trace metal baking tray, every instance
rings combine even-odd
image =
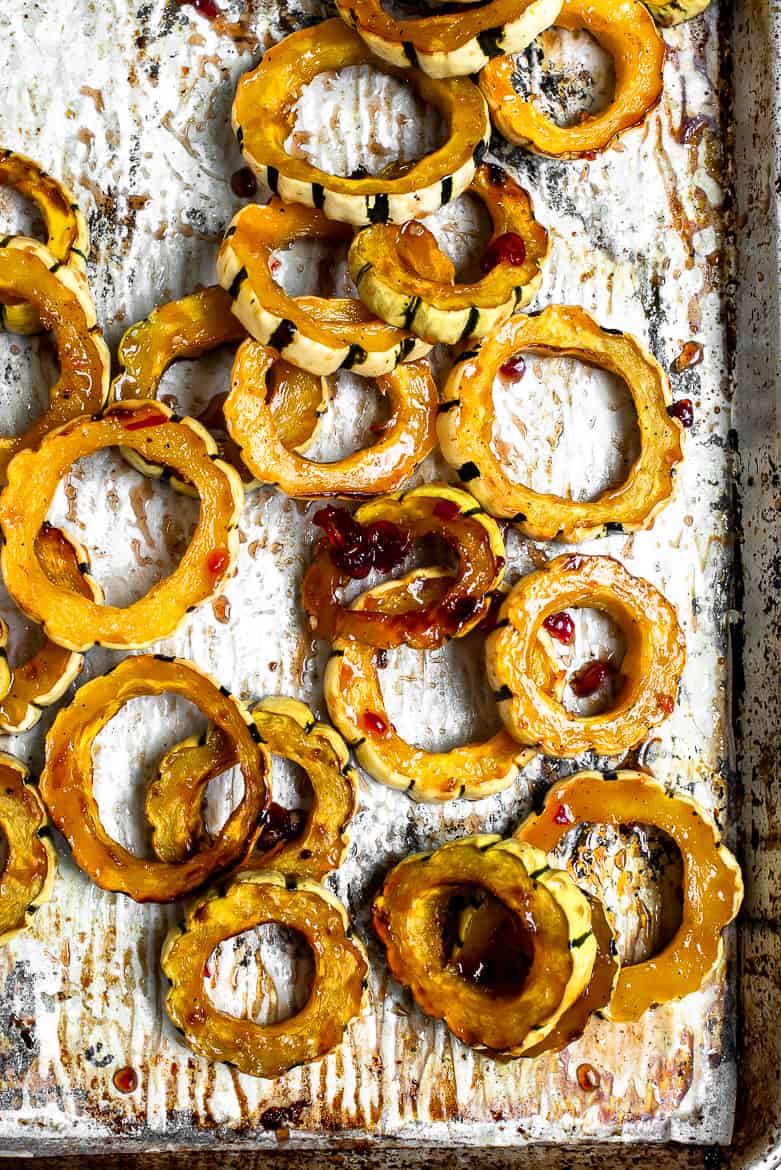
[[[694,399],[698,413],[676,499],[650,533],[593,544],[659,584],[679,607],[690,647],[681,705],[645,755],[657,773],[712,807],[739,851],[747,880],[746,906],[723,965],[705,991],[622,1030],[597,1022],[572,1050],[547,1060],[498,1066],[462,1048],[389,980],[366,919],[366,906],[385,869],[410,850],[479,829],[511,831],[558,769],[539,761],[505,794],[477,804],[428,809],[366,780],[348,861],[332,882],[372,948],[371,1006],[338,1053],[271,1084],[193,1058],[166,1024],[157,955],[179,907],[141,907],[98,890],[76,869],[60,840],[60,874],[51,905],[41,910],[29,935],[0,950],[0,1153],[34,1155],[198,1148],[264,1150],[291,1164],[316,1154],[319,1165],[428,1165],[631,1166],[652,1156],[660,1167],[779,1165],[779,956],[774,874],[779,714],[779,459],[777,223],[777,13],[767,0],[713,5],[704,18],[664,34],[670,47],[664,100],[647,124],[601,160],[563,165],[535,158],[495,140],[492,153],[527,185],[555,246],[539,302],[570,301],[643,338],[668,369],[691,339],[702,345],[702,362],[673,375],[674,392]],[[89,216],[93,240],[92,281],[109,341],[162,301],[214,280],[215,245],[237,204],[227,181],[241,161],[227,124],[235,81],[267,45],[331,12],[313,0],[234,0],[218,28],[168,0],[19,0],[0,9],[1,138],[69,182]],[[247,700],[268,693],[294,693],[322,711],[323,648],[302,627],[296,589],[312,543],[311,510],[262,490],[244,508],[240,568],[221,599],[158,648],[191,658]],[[110,453],[72,470],[52,516],[87,543],[111,601],[127,602],[175,562],[195,505],[146,483]],[[501,440],[521,473],[572,491],[598,488],[629,457],[632,414],[615,385],[562,364],[530,373],[540,442],[517,443],[517,410],[503,411]],[[363,75],[328,85],[302,103],[294,146],[348,171],[368,152],[375,163],[433,145],[437,127],[399,88]],[[383,680],[389,707],[402,732],[426,743],[456,742],[491,725],[478,648],[466,643],[439,656],[395,655]],[[97,789],[106,824],[126,843],[144,847],[139,799],[161,749],[191,731],[194,714],[176,702],[140,702],[117,718],[96,751]],[[292,1003],[305,973],[305,959],[277,936],[258,945],[244,944],[219,958],[214,993],[222,1004],[256,1009],[276,980],[278,1011]],[[5,338],[1,424],[18,427],[39,408],[53,367],[51,346]],[[528,65],[542,91],[577,106],[599,91],[600,67],[584,37],[568,47],[585,69],[560,64],[563,43],[552,33]],[[365,439],[378,406],[353,377],[345,376],[318,452],[323,459]],[[218,355],[169,373],[163,390],[194,409],[224,383],[230,357]],[[464,208],[441,215],[435,226],[458,254],[468,252],[475,216]],[[1,745],[40,767],[48,715],[34,732]],[[551,552],[513,538],[508,566],[513,580]],[[310,286],[322,257],[300,253],[286,266],[291,286]],[[599,1067],[600,1091],[586,1100],[573,1075],[581,1061]],[[1,217],[16,230],[34,228],[14,198],[2,192]],[[610,641],[605,625],[586,619],[579,633],[584,647]],[[650,945],[653,924],[625,918],[633,945]],[[122,1095],[112,1080],[122,1066],[137,1071],[138,1089]],[[31,635],[4,599],[17,654]],[[118,655],[91,652],[84,678],[107,668]],[[293,797],[298,780],[275,769],[275,791]],[[623,844],[642,867],[649,843],[637,835]],[[326,278],[336,293],[347,287],[343,264]],[[215,817],[231,796],[230,779],[211,802]],[[427,479],[448,471],[435,456],[422,472]]]

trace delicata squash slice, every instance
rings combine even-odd
[[[166,1000],[167,1013],[192,1050],[209,1060],[230,1063],[241,1072],[257,1077],[276,1078],[297,1066],[326,1055],[340,1043],[349,1024],[361,1011],[369,969],[365,951],[353,933],[344,907],[323,885],[271,871],[240,872],[225,889],[209,891],[191,907],[184,922],[171,930],[163,943],[161,965],[170,985]],[[267,923],[282,926],[301,935],[314,957],[314,974],[307,1002],[299,1012],[277,1023],[265,1025],[232,1016],[214,1006],[204,986],[204,971],[215,948],[222,942]]]
[[[211,286],[155,308],[146,318],[131,326],[124,334],[119,345],[118,356],[121,371],[111,384],[110,399],[116,402],[132,399],[156,399],[163,375],[170,365],[178,360],[198,358],[225,345],[236,345],[247,337],[246,331],[231,310],[232,300],[220,286]],[[315,440],[326,405],[326,386],[323,380],[280,360],[270,371],[270,406],[281,441],[293,450],[304,451]],[[226,394],[216,394],[197,418],[215,436],[220,456],[240,473],[246,491],[255,486],[241,460],[237,447],[228,437],[222,412]],[[148,463],[137,451],[126,449],[124,453],[131,464],[142,473],[156,478],[166,474],[164,467]],[[175,480],[173,484],[193,495],[192,487]]]
[[[468,186],[490,140],[490,124],[484,99],[475,84],[467,79],[434,80],[417,70],[396,70],[384,65],[384,71],[411,84],[423,100],[436,108],[447,122],[449,133],[446,143],[393,178],[379,176],[355,179],[333,175],[289,154],[285,145],[295,123],[295,106],[304,88],[323,72],[361,65],[379,65],[362,40],[337,17],[292,34],[266,52],[259,65],[239,80],[232,112],[232,125],[246,160],[263,182],[285,201],[322,209],[329,219],[360,226],[375,222],[402,222],[428,214],[462,193]]]
[[[474,75],[495,56],[523,51],[542,31],[554,24],[561,8],[561,0],[502,0],[489,0],[458,13],[436,13],[412,19],[396,20],[385,10],[381,0],[337,0],[337,10],[347,24],[354,28],[375,55],[390,64],[402,68],[412,66],[435,78]]]
[[[507,975],[516,976],[524,967],[524,956],[513,913],[495,898],[482,896],[470,900],[459,916],[451,962],[463,974],[476,974],[482,983],[491,983],[491,977],[500,972],[506,982]],[[524,1056],[530,1058],[562,1050],[581,1036],[595,1012],[602,1012],[610,1002],[620,969],[614,936],[601,903],[597,898],[589,897],[592,930],[596,946],[596,952],[590,978],[582,993],[560,1017],[556,1025],[543,1040],[524,1052]]]
[[[301,600],[314,636],[328,640],[341,637],[378,648],[390,648],[403,643],[421,649],[438,647],[451,637],[467,634],[486,616],[494,592],[502,583],[505,561],[504,541],[499,526],[476,506],[469,494],[447,484],[433,483],[366,502],[352,516],[327,509],[315,517],[326,530],[326,540],[304,577]],[[357,608],[340,605],[336,592],[359,574],[345,555],[344,542],[357,545],[372,558],[360,572],[366,577],[370,566],[387,572],[402,562],[414,542],[438,535],[451,546],[458,559],[458,570],[441,575],[426,604],[419,603],[412,588],[400,596],[401,606],[386,614],[368,604]]]
[[[388,324],[407,327],[426,341],[452,344],[483,336],[531,301],[542,282],[542,265],[548,253],[548,232],[536,221],[530,196],[507,172],[492,164],[480,164],[468,190],[483,201],[491,217],[494,230],[483,260],[489,271],[478,281],[467,284],[456,283],[452,264],[444,255],[432,272],[431,255],[433,240],[425,226],[414,220],[404,225],[375,225],[358,232],[349,251],[350,272],[364,303]],[[510,239],[512,246],[501,248]]]
[[[593,115],[585,115],[573,126],[561,127],[545,114],[533,100],[525,100],[515,91],[512,78],[517,65],[510,54],[490,61],[480,75],[479,83],[496,127],[508,141],[543,155],[563,159],[580,157],[606,149],[624,132],[642,123],[658,102],[662,94],[665,45],[647,8],[638,0],[564,0],[560,13],[551,23],[568,30],[585,29],[613,59],[616,78],[613,100],[605,110]]]
[[[338,244],[352,240],[352,229],[327,219],[323,212],[274,199],[267,205],[250,204],[239,211],[228,229],[217,259],[218,280],[230,294],[234,313],[254,339],[277,350],[284,359],[314,374],[327,375],[344,368],[369,378],[391,372],[400,362],[417,360],[431,349],[406,330],[393,328],[372,317],[361,303],[348,298],[290,297],[272,276],[272,250],[289,247],[298,239],[314,239]]]
[[[267,782],[269,760],[252,717],[238,701],[190,663],[160,655],[142,655],[125,658],[112,669],[82,686],[69,706],[60,710],[46,738],[46,760],[41,779],[41,793],[55,825],[65,835],[78,865],[103,889],[124,893],[138,902],[167,902],[189,893],[239,863],[253,847],[269,797]],[[212,842],[195,855],[174,863],[134,856],[105,831],[94,794],[92,752],[96,737],[122,707],[136,697],[173,693],[192,701],[233,744],[244,782],[243,795]]]
[[[614,1021],[638,1020],[651,1006],[675,1000],[699,990],[719,960],[723,951],[722,931],[737,915],[743,896],[743,882],[740,867],[731,852],[723,844],[712,816],[687,796],[670,793],[649,774],[623,770],[609,776],[585,771],[551,787],[540,815],[531,816],[518,830],[515,837],[548,852],[554,851],[573,826],[585,823],[613,825],[652,825],[667,834],[679,848],[683,862],[683,895],[682,920],[676,933],[657,955],[634,965],[622,967],[606,1014]]]
[[[501,608],[497,628],[486,641],[487,673],[506,727],[519,742],[537,746],[548,756],[571,758],[588,749],[607,756],[618,755],[641,742],[652,728],[665,720],[674,708],[685,661],[685,639],[674,608],[650,582],[632,575],[617,561],[609,557],[562,555],[519,581]],[[619,690],[607,711],[583,718],[565,709],[559,693],[551,693],[536,669],[540,651],[539,634],[549,616],[577,607],[601,610],[619,626],[627,644],[620,670]]]
[[[484,742],[473,742],[441,752],[426,751],[401,739],[386,711],[379,678],[379,651],[358,641],[336,641],[325,672],[324,693],[330,716],[345,737],[362,767],[375,779],[391,787],[406,791],[415,801],[432,802],[461,798],[477,800],[507,788],[535,753],[522,747],[503,729]],[[443,595],[443,587],[452,584],[452,575],[444,570],[422,569],[364,593],[354,604],[356,614],[368,611],[390,615],[399,612],[409,614],[412,603],[421,609]]]
[[[237,471],[217,458],[216,445],[206,430],[192,419],[179,419],[160,403],[131,401],[110,407],[103,415],[78,418],[45,436],[37,450],[23,450],[9,465],[9,482],[0,499],[0,525],[5,538],[0,561],[7,588],[23,612],[44,626],[47,637],[69,650],[82,651],[97,644],[116,649],[144,647],[173,633],[190,609],[218,594],[238,555],[237,523],[244,495]],[[197,489],[201,507],[194,535],[176,570],[151,588],[145,596],[124,609],[99,603],[48,576],[36,553],[36,541],[62,476],[78,459],[112,446],[135,449],[150,463],[160,463]]]
[[[674,470],[683,457],[683,426],[667,413],[672,401],[668,378],[654,358],[630,335],[602,329],[586,312],[576,307],[550,306],[537,315],[513,317],[473,349],[462,353],[448,377],[438,420],[438,434],[442,452],[469,489],[492,515],[514,521],[525,535],[538,540],[584,541],[611,531],[632,531],[647,528],[672,496]],[[641,450],[625,481],[592,500],[578,501],[535,490],[510,478],[492,444],[494,419],[493,386],[501,367],[516,354],[524,352],[572,357],[623,378],[636,408]]]
[[[475,836],[452,842],[431,853],[418,854],[404,860],[391,871],[373,907],[374,927],[387,948],[387,959],[393,976],[409,987],[418,1005],[430,1016],[444,1019],[451,1031],[466,1044],[515,1057],[542,1042],[583,992],[591,976],[597,949],[591,925],[590,903],[567,876],[551,869],[541,851],[493,836]],[[494,896],[516,916],[527,941],[528,969],[524,982],[497,995],[462,976],[446,945],[443,928],[454,895],[473,891],[475,887]]]
[[[87,224],[70,191],[60,182],[47,173],[34,161],[9,149],[0,149],[0,186],[11,186],[34,202],[43,218],[46,235],[46,248],[53,258],[53,262],[70,268],[75,275],[83,280],[90,245]],[[36,333],[46,328],[35,305],[20,299],[4,297],[0,309],[0,323],[10,332],[27,335]]]
[[[239,447],[243,462],[259,482],[279,487],[289,497],[314,499],[333,496],[358,499],[395,489],[404,484],[435,445],[438,393],[429,366],[423,362],[404,364],[378,380],[378,389],[390,399],[390,417],[377,442],[330,464],[314,462],[287,448],[280,438],[270,404],[271,390],[269,375],[277,358],[277,352],[250,339],[240,346],[233,367],[230,392],[224,404],[224,413],[229,434]]]
[[[28,660],[14,667],[13,674],[9,678],[10,686],[0,702],[0,731],[9,734],[17,734],[28,730],[38,722],[44,709],[58,700],[82,670],[83,655],[61,647],[47,638]],[[102,590],[90,575],[88,553],[62,530],[45,523],[35,537],[35,554],[49,580],[98,603],[102,601]]]
[[[318,880],[339,867],[349,844],[347,829],[357,807],[356,773],[349,761],[349,748],[334,728],[318,721],[308,707],[296,700],[276,696],[257,703],[251,714],[267,751],[299,765],[309,777],[314,801],[300,832],[290,841],[275,833],[273,824],[263,826],[256,848],[243,863],[244,868],[272,868],[278,872]],[[199,849],[207,838],[202,815],[202,801],[209,781],[237,763],[236,749],[226,737],[211,727],[202,739],[191,738],[171,749],[160,763],[158,779],[149,786],[145,807],[147,818],[153,828],[153,848],[162,861],[180,861]]]
[[[25,928],[38,908],[49,900],[56,873],[57,863],[45,809],[26,767],[14,757],[0,752],[0,832],[6,841],[7,857],[0,875],[0,943],[5,943]]]
[[[17,451],[36,446],[49,431],[78,416],[102,410],[108,392],[110,356],[96,320],[94,305],[84,280],[75,270],[57,261],[52,253],[37,241],[21,237],[0,239],[0,302],[21,301],[35,309],[43,328],[53,331],[60,371],[58,380],[49,392],[49,405],[25,433],[17,437],[0,436],[0,481],[4,480],[8,463]]]

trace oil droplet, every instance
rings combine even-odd
[[[125,1066],[117,1070],[113,1076],[113,1083],[116,1089],[120,1092],[126,1094],[134,1092],[138,1086],[138,1076],[135,1069],[129,1066]]]
[[[228,624],[230,620],[231,607],[228,598],[222,595],[213,600],[212,604],[213,612],[216,619],[222,624]]]
[[[698,365],[702,362],[704,353],[703,346],[699,343],[691,340],[685,343],[681,352],[672,364],[672,369],[676,372],[682,372]]]
[[[598,1070],[588,1063],[585,1063],[578,1066],[576,1073],[577,1080],[580,1087],[583,1091],[594,1091],[600,1087],[600,1076]]]

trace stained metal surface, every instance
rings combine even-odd
[[[694,398],[697,414],[675,500],[648,533],[593,543],[656,583],[678,605],[690,651],[679,705],[648,756],[657,776],[712,807],[729,837],[738,821],[729,796],[739,795],[750,884],[741,973],[725,962],[702,992],[622,1027],[595,1020],[582,1040],[561,1055],[503,1066],[471,1053],[423,1015],[388,975],[366,920],[367,903],[389,865],[410,851],[474,830],[512,830],[556,771],[539,761],[505,794],[477,804],[425,809],[366,779],[349,859],[332,884],[358,921],[372,958],[371,1005],[339,1052],[271,1084],[192,1058],[165,1021],[158,958],[161,939],[180,911],[134,904],[99,891],[76,869],[59,840],[61,866],[52,904],[37,914],[33,932],[0,952],[0,1149],[19,1152],[271,1144],[287,1129],[293,1143],[370,1142],[387,1167],[398,1163],[384,1142],[523,1146],[528,1165],[599,1164],[595,1141],[729,1141],[735,1097],[735,1004],[739,993],[747,1041],[743,1064],[753,1110],[737,1159],[759,1150],[779,1111],[766,1074],[777,1066],[778,983],[770,853],[776,760],[778,628],[771,601],[779,589],[772,457],[778,446],[775,399],[762,393],[773,384],[777,337],[773,163],[773,51],[769,10],[757,2],[737,13],[737,164],[739,252],[737,377],[733,377],[732,203],[723,194],[730,178],[730,20],[713,7],[704,19],[664,34],[670,48],[664,100],[650,120],[602,160],[564,165],[538,160],[495,140],[493,153],[526,183],[553,238],[553,255],[538,304],[567,300],[592,310],[603,324],[638,334],[668,369],[690,339],[702,346],[702,363],[672,376],[675,395]],[[35,157],[70,183],[90,218],[94,249],[90,275],[110,341],[156,304],[214,279],[215,246],[237,204],[227,182],[241,161],[227,122],[235,81],[265,47],[328,8],[260,0],[235,6],[221,30],[168,2],[23,0],[0,13],[0,68],[5,79],[0,141]],[[264,490],[246,502],[240,564],[222,602],[199,613],[158,649],[192,658],[247,700],[270,693],[297,694],[322,714],[323,651],[303,631],[297,589],[312,537],[309,509]],[[545,362],[517,391],[497,392],[502,448],[534,485],[593,492],[621,471],[634,440],[625,392],[603,376]],[[151,486],[109,453],[73,470],[54,515],[88,545],[111,602],[128,601],[174,564],[196,510],[163,485]],[[327,84],[303,102],[293,146],[337,167],[377,164],[432,143],[437,129],[394,87],[362,74]],[[492,726],[477,640],[433,654],[393,653],[382,678],[385,696],[398,730],[426,746],[459,742]],[[95,762],[105,824],[124,842],[143,849],[149,840],[138,811],[144,785],[162,748],[192,730],[194,714],[176,703],[141,701],[128,707],[101,738]],[[272,942],[246,938],[217,958],[212,979],[217,1002],[260,1017],[285,1009],[304,977],[302,957]],[[731,701],[727,667],[734,612],[733,420],[740,435],[747,648],[739,784],[731,767]],[[2,424],[15,425],[42,399],[52,365],[46,342],[3,339]],[[653,937],[661,897],[651,838],[623,841],[640,874],[620,908],[627,952],[641,953]],[[326,458],[366,435],[377,405],[355,377],[342,379],[319,454]],[[223,387],[230,356],[220,355],[169,373],[163,389],[188,409]],[[435,225],[452,246],[466,252],[474,215],[455,204]],[[513,537],[509,543],[511,581],[551,552]],[[579,653],[611,643],[612,631],[589,617],[582,624]],[[559,40],[547,33],[543,46],[555,72],[542,90],[562,92]],[[43,726],[7,747],[40,765]],[[583,1094],[575,1072],[586,1061],[600,1072],[599,1090]],[[702,1165],[702,1154],[657,1151],[660,1165]],[[125,1096],[113,1086],[115,1072],[134,1067],[139,1088]],[[313,257],[306,257],[289,278],[312,288]],[[106,668],[117,655],[91,652],[84,677]],[[11,199],[0,213],[14,228],[26,225]],[[339,290],[346,280],[343,263],[323,279]],[[4,602],[18,646],[29,636]],[[284,796],[295,780],[275,771],[275,785]],[[575,38],[574,54],[592,63],[590,46]],[[435,456],[422,471],[427,479],[445,470]],[[230,797],[230,783],[214,799],[215,817]],[[557,1142],[558,1150],[527,1147],[532,1141]],[[583,77],[568,86],[582,102]],[[619,846],[608,840],[603,870]],[[612,1162],[636,1156],[617,1147]]]

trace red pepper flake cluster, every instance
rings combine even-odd
[[[347,510],[328,505],[314,514],[314,524],[323,529],[329,545],[329,553],[334,566],[350,578],[362,580],[374,569],[387,573],[397,567],[411,551],[412,545],[411,537],[396,525],[388,521],[379,521],[367,526],[359,524]]]
[[[526,259],[526,246],[521,236],[515,233],[508,232],[497,237],[490,242],[483,255],[480,262],[481,271],[486,274],[501,263],[509,264],[514,267],[519,267],[523,265]]]

